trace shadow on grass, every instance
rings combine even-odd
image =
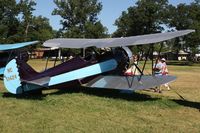
[[[78,87],[80,88],[73,89],[67,88],[69,89],[63,89],[59,90],[56,92],[49,94],[52,95],[59,95],[67,93],[84,93],[84,94],[96,96],[109,98],[116,99],[121,99],[129,101],[152,101],[157,100],[160,98],[156,98],[149,96],[151,95],[142,94],[135,92],[129,93],[131,92],[124,92],[122,93],[121,91],[113,89],[92,88],[82,87]]]
[[[78,87],[74,88],[70,88],[60,89],[56,91],[43,94],[41,91],[34,92],[21,95],[16,95],[6,92],[3,93],[2,97],[7,98],[25,99],[30,100],[42,100],[48,95],[58,95],[67,94],[80,93],[84,93],[84,94],[96,96],[109,98],[116,99],[120,99],[130,101],[136,101],[140,102],[145,101],[153,101],[161,99],[159,98],[151,97],[150,95],[137,93],[138,92],[128,93],[121,93],[121,91],[112,89],[107,89],[93,88],[81,87]],[[182,106],[188,107],[200,110],[200,104],[199,102],[195,102],[184,100],[180,100],[174,99],[170,101],[172,101]]]
[[[174,100],[176,99],[172,100],[173,101],[180,105],[187,107],[194,108],[194,109],[198,109],[200,112],[200,103],[196,102],[189,101],[185,100]]]
[[[152,101],[160,99],[158,98],[154,98],[149,95],[137,93],[138,92],[133,93],[135,92],[130,93],[128,92],[122,93],[118,90],[110,89],[102,89],[96,88],[78,87],[74,87],[76,88],[72,88],[58,89],[58,90],[53,92],[43,93],[41,91],[31,92],[33,93],[28,93],[21,95],[15,95],[7,92],[3,93],[2,97],[5,98],[14,98],[19,99],[36,100],[42,100],[48,95],[60,95],[65,94],[80,93],[84,93],[84,94],[96,96],[109,98],[116,99],[121,99],[129,101]]]
[[[42,92],[40,91],[36,91],[38,92],[28,93],[18,95],[12,94],[8,92],[4,92],[2,96],[4,98],[13,98],[20,99],[35,100],[43,100],[46,96],[48,94],[42,94]]]

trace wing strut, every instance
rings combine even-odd
[[[54,66],[52,67],[55,67],[58,59],[59,48],[56,55],[56,58],[54,62]]]
[[[136,69],[134,69],[134,72],[132,76],[131,75],[132,79],[131,77],[131,83],[129,80],[129,76],[125,76],[126,79],[129,87],[130,89],[132,87],[133,83],[135,77]],[[138,66],[134,63],[134,64],[139,71],[140,71],[141,75],[143,75],[143,71],[142,73]],[[130,70],[132,71],[132,69]],[[131,72],[131,73],[132,73],[133,72]]]
[[[147,53],[145,57],[145,61],[142,69],[142,74],[143,76],[144,69],[145,69],[148,57],[150,54],[151,49],[151,45],[150,45]]]
[[[48,56],[46,60],[45,70],[47,70],[48,63],[49,59],[49,54],[48,52]]]
[[[150,55],[150,51],[151,51],[152,47],[153,44],[149,46],[149,48],[147,53],[145,57],[145,61],[142,69],[142,72],[140,76],[138,81],[140,81],[143,75],[144,75],[144,70],[146,66],[147,61],[148,57]],[[153,58],[153,57],[152,58]],[[153,59],[152,59],[153,60]]]
[[[150,50],[152,53],[151,52],[152,60],[152,75],[154,75],[154,70],[153,72],[154,65],[153,54],[154,48],[154,44],[151,44],[149,47],[148,51],[145,57],[145,61],[142,69],[141,71],[140,69],[134,62],[134,64],[136,68],[134,71],[133,75],[131,79],[131,80],[130,82],[128,76],[126,76],[127,82],[128,82],[128,86],[131,87],[133,83],[135,77],[136,69],[141,73],[141,74],[138,79],[139,83],[140,82],[142,77],[144,74],[144,69],[145,69],[148,57],[150,54]],[[163,43],[162,43],[159,50],[158,56],[160,56],[161,51],[163,47]],[[157,59],[155,63],[157,64],[157,60],[158,61]]]
[[[154,75],[154,70],[153,72],[154,66],[153,54],[154,50],[154,44],[151,44],[152,52],[151,54],[152,58],[152,75]]]
[[[12,49],[7,60],[6,64],[8,64],[8,62],[9,62],[12,55],[13,50]]]
[[[132,77],[130,81],[129,78],[130,76],[126,76],[126,79],[129,87],[132,88],[130,87],[134,84],[133,83],[135,76],[136,70],[137,69],[140,73],[141,75],[139,77],[137,76],[139,82],[140,82],[142,77],[144,74],[144,69],[145,69],[148,58],[148,57],[150,54],[151,49],[153,52],[153,45],[152,43],[149,47],[148,51],[145,56],[145,62],[144,62],[142,70],[136,65],[138,64],[133,63],[133,66],[134,64],[136,68],[135,70],[134,71],[133,75],[131,77]],[[152,59],[153,61],[153,57],[152,55]],[[152,69],[153,71],[153,68]]]

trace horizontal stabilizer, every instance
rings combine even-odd
[[[132,77],[130,76],[101,76],[93,80],[86,85],[87,87],[104,88],[116,89],[123,90],[140,90],[147,89],[162,85],[163,84],[165,84],[175,80],[177,78],[174,76],[165,75],[163,76],[145,76],[147,75],[139,76],[140,75]]]
[[[24,83],[31,85],[34,85],[47,88],[48,86],[49,80],[50,82],[50,77],[45,77],[38,79],[29,81],[27,80],[21,80],[23,84]]]

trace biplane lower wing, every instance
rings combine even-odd
[[[163,76],[149,76],[145,75],[141,76],[137,75],[139,76],[104,76],[100,76],[90,82],[85,86],[89,87],[102,88],[125,90],[140,90],[152,88],[174,81],[177,78],[174,76],[165,75]]]

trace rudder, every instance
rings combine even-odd
[[[6,66],[4,72],[4,84],[6,88],[10,93],[15,94],[22,94],[23,92],[23,90],[21,82],[19,73],[18,68],[17,62],[16,59],[12,59]]]

